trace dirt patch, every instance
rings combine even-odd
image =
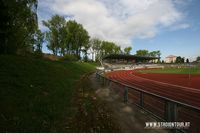
[[[68,132],[79,133],[120,133],[121,131],[119,125],[115,123],[116,119],[112,116],[113,112],[108,108],[107,107],[104,101],[97,97],[95,93],[94,88],[91,87],[91,79],[90,81],[87,74],[86,76],[82,77],[78,84],[77,83],[77,88],[75,96],[73,100],[74,106],[75,104],[75,113],[74,117],[70,120],[67,126]],[[108,93],[106,92],[102,92],[101,91],[102,95],[106,95]]]
[[[110,89],[109,86],[105,87],[101,86],[101,84],[100,82],[96,80],[95,75],[91,75],[90,78],[90,79],[92,82],[92,87],[95,88],[96,91],[95,92],[98,97],[104,101],[107,108],[113,112],[113,116],[116,120],[116,122],[120,125],[122,133],[168,133],[168,131],[167,130],[155,129],[145,129],[145,122],[154,122],[157,120],[150,115],[146,113],[145,112],[134,105],[130,103],[126,103],[126,105],[123,101],[123,98],[121,97]]]

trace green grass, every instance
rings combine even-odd
[[[19,133],[27,132],[30,133],[46,133],[65,132],[67,123],[69,118],[73,116],[74,112],[72,106],[72,99],[77,81],[79,80],[81,75],[95,70],[95,65],[86,63],[76,62],[69,62],[51,61],[40,59],[36,59],[28,57],[11,56],[0,56],[0,128],[1,132],[14,133],[12,132]]]
[[[158,73],[173,74],[188,74],[190,72],[192,74],[200,74],[200,67],[193,67],[189,68],[170,68],[156,69],[143,70],[139,70],[139,72],[146,73]]]

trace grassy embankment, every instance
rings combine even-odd
[[[83,74],[90,72],[95,70],[95,65],[89,64],[88,63],[72,62],[50,61],[42,59],[37,59],[24,57],[12,56],[0,56],[0,132],[6,132],[8,133],[13,132],[17,133],[28,132],[34,132],[32,133],[40,132],[44,133],[59,132],[63,132],[67,131],[67,126],[69,119],[75,115],[75,108],[72,102],[75,90],[75,85]]]
[[[139,70],[139,72],[146,73],[157,73],[172,74],[189,74],[187,73],[196,74],[200,74],[200,67],[193,67],[189,68],[170,68],[156,69],[143,70]]]

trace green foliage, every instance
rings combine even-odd
[[[147,50],[137,50],[136,53],[137,56],[148,56],[149,55],[149,51]]]
[[[158,57],[158,62],[156,63],[161,63],[160,58],[161,53],[158,49],[158,51],[153,51],[149,52],[148,50],[137,50],[136,53],[137,56],[147,56],[154,57]]]
[[[78,57],[76,55],[72,54],[68,54],[64,55],[61,59],[63,61],[78,61]]]
[[[43,21],[43,25],[47,27],[49,30],[50,31],[46,32],[46,38],[48,42],[48,46],[47,44],[48,49],[52,51],[54,55],[58,55],[59,52],[61,52],[61,49],[65,43],[66,34],[63,34],[66,25],[65,22],[65,18],[61,16],[57,15],[53,15],[51,19],[47,21]]]
[[[97,60],[101,62],[103,56],[105,56],[111,54],[121,54],[122,52],[121,47],[117,45],[113,42],[105,41],[101,41],[100,39],[96,38],[92,38],[90,41],[91,52],[92,54],[92,58],[94,61],[94,56],[95,54],[95,58],[96,62]]]
[[[64,17],[57,15],[51,17],[51,19],[47,21],[43,21],[43,23],[49,30],[50,31],[46,32],[46,38],[48,42],[48,46],[47,44],[48,49],[52,51],[54,55],[58,55],[59,54],[63,56],[66,54],[75,54],[80,60],[80,55],[81,51],[83,52],[86,57],[87,57],[87,52],[90,47],[89,42],[89,38],[90,38],[87,31],[84,29],[82,25],[78,23],[74,20],[70,20],[67,22],[66,22]]]
[[[158,49],[158,51],[153,51],[149,52],[148,50],[138,50],[137,52],[136,50],[136,55],[139,56],[147,56],[156,57],[160,57],[161,53]]]
[[[44,41],[44,33],[40,32],[42,31],[38,29],[35,34],[35,36],[34,40],[35,38],[34,42],[35,40],[33,47],[34,47],[34,51],[38,53],[42,53],[42,45]]]
[[[42,51],[37,50],[33,53],[34,57],[38,58],[42,58],[43,56],[43,55]]]
[[[72,99],[74,92],[74,87],[79,79],[81,75],[95,70],[94,66],[87,63],[76,62],[72,62],[50,61],[46,60],[15,56],[0,56],[0,100],[0,115],[1,113],[0,122],[0,126],[1,132],[20,133],[24,132],[31,133],[54,133],[52,132],[60,133],[67,132],[66,125],[68,121],[73,115],[75,112],[72,106],[72,101],[75,99]]]
[[[92,60],[94,60],[94,54],[95,56],[96,54],[95,58],[96,57],[95,61],[96,60],[99,58],[101,49],[101,45],[102,41],[100,39],[96,38],[92,38],[90,41],[92,56]]]
[[[159,50],[157,51],[152,51],[148,53],[149,56],[154,57],[160,57],[161,54]]]
[[[128,47],[124,48],[124,53],[129,55],[132,49],[132,47]]]
[[[0,43],[1,41],[0,48],[0,54],[15,54],[18,50],[23,51],[31,51],[31,49],[33,42],[34,38],[34,34],[37,28],[37,17],[36,13],[37,7],[37,0],[2,0],[0,1],[1,19],[1,38]]]
[[[121,53],[121,51],[120,47],[115,44],[116,43],[106,41],[102,41],[101,47],[100,48],[101,56],[103,56],[111,54],[117,54]]]
[[[178,56],[176,59],[175,63],[184,63],[184,59],[185,61],[184,57]]]
[[[72,54],[70,53],[76,54],[79,58],[80,56],[81,48],[83,48],[83,52],[84,52],[86,56],[87,54],[87,52],[90,46],[89,43],[89,38],[90,38],[87,31],[84,29],[82,25],[77,23],[74,19],[74,21],[69,20],[71,21],[68,21],[66,25],[67,25],[67,48],[66,50],[68,54]]]
[[[196,61],[200,61],[200,57],[199,55],[196,59]]]
[[[189,59],[187,57],[186,62],[187,63],[189,63]]]

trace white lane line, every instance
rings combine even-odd
[[[178,85],[170,84],[171,83],[162,82],[154,80],[141,77],[134,75],[132,71],[131,73],[132,75],[139,78],[146,80],[152,81],[153,82],[162,84],[172,86],[186,89],[193,90],[196,92],[196,91],[200,93],[200,90],[198,89],[193,88],[189,87],[182,86]]]

